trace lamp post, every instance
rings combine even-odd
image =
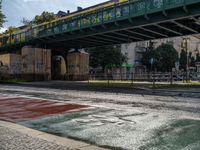
[[[188,82],[189,76],[189,64],[188,51],[188,43],[190,42],[190,38],[186,37],[187,38],[183,38],[184,50],[185,48],[186,54],[186,82]]]

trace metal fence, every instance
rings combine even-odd
[[[97,81],[104,83],[102,82],[108,83],[108,84],[112,82],[115,83],[125,83],[129,84],[140,83],[150,83],[154,84],[158,83],[163,84],[169,84],[185,82],[194,81],[200,82],[200,74],[199,74],[195,72],[187,74],[186,72],[176,73],[172,72],[162,73],[155,73],[153,72],[151,73],[138,74],[134,73],[114,73],[110,74],[106,73],[100,73],[90,74],[89,76],[89,80],[87,80],[91,83],[92,82],[99,82]]]

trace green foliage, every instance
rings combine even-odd
[[[38,25],[46,22],[50,22],[56,19],[57,17],[54,13],[45,11],[40,15],[36,15],[33,20],[29,20],[25,18],[22,18],[21,22],[25,25],[27,26]]]
[[[102,46],[104,47],[100,47],[92,48],[88,49],[89,55],[90,53],[90,66],[94,68],[98,67],[102,67],[103,69],[107,68],[116,67],[120,67],[125,61],[126,63],[126,57],[121,53],[120,48],[121,47],[107,46]]]
[[[34,24],[40,24],[45,22],[49,22],[55,20],[56,19],[56,15],[55,14],[50,12],[45,11],[40,15],[36,15],[33,21]]]
[[[187,58],[186,50],[185,52],[182,48],[180,55],[179,63],[180,65],[180,69],[186,70]]]
[[[11,34],[17,31],[19,31],[19,28],[10,26],[4,33],[5,34]]]
[[[189,66],[191,67],[195,67],[195,59],[193,55],[192,57],[192,52],[189,52],[189,58],[188,56],[189,60]]]
[[[26,26],[31,26],[32,25],[32,21],[25,18],[22,18],[21,23],[22,23]]]
[[[175,63],[178,59],[178,53],[174,47],[172,46],[174,45],[168,44],[163,44],[156,49],[156,50],[159,54],[160,58],[159,59],[158,69],[161,71],[166,72],[164,71],[168,71],[168,72],[172,70],[172,69],[175,65]]]
[[[149,71],[156,69],[154,68],[159,68],[160,62],[159,64],[160,60],[160,57],[158,51],[157,51],[153,49],[148,49],[143,56],[142,60],[142,64],[146,66]],[[152,59],[153,58],[155,60],[154,65],[151,65],[150,63],[150,59]]]
[[[7,20],[4,19],[6,18],[2,11],[2,0],[0,0],[0,27],[3,27],[3,23]]]
[[[154,50],[153,46],[151,41],[150,45],[147,50],[144,54],[142,60],[143,65],[147,66],[147,68],[148,70],[155,69],[159,71],[165,72],[168,71],[172,71],[170,70],[174,67],[175,63],[178,59],[178,53],[174,47],[170,44],[163,44]],[[152,67],[150,61],[150,60],[152,57],[155,61]]]
[[[196,60],[196,62],[200,62],[200,53],[197,53],[196,58],[195,62]]]

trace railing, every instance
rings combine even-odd
[[[193,2],[193,0],[138,0],[140,1],[135,1],[115,6],[86,15],[78,16],[76,18],[72,18],[65,21],[65,22],[58,25],[52,28],[47,29],[42,31],[39,35],[40,37],[53,35],[58,34],[65,32],[70,32],[75,30],[79,30],[90,27],[90,28],[99,25],[114,22],[143,15],[152,13],[169,9],[184,6],[182,5],[188,4]]]
[[[195,82],[200,82],[200,74],[196,72],[190,72],[188,80],[186,72],[176,73],[175,72],[171,73],[172,72],[166,73],[155,73],[151,72],[153,73],[145,73],[141,74],[131,73],[108,73],[110,74],[102,73],[98,73],[90,74],[89,77],[88,83],[92,83],[107,84],[109,85],[110,83],[115,84],[128,84],[132,85],[136,83],[143,84],[154,84],[152,85],[159,84],[171,84],[175,83],[181,84],[181,83],[190,81]]]
[[[3,46],[20,43],[21,42],[25,42],[36,38],[40,38],[58,34],[70,32],[77,30],[81,30],[85,28],[91,28],[95,26],[118,21],[143,15],[145,15],[153,13],[170,9],[184,6],[186,5],[195,3],[200,2],[200,0],[140,0],[136,1],[130,1],[130,2],[118,5],[115,5],[111,7],[100,10],[98,10],[93,13],[85,15],[81,15],[69,18],[65,20],[63,20],[60,24],[53,26],[54,25],[44,26],[40,26],[27,30],[26,32],[20,33],[2,38],[0,38],[0,46]],[[18,40],[9,40],[9,38],[13,38]]]

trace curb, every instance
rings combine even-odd
[[[102,148],[92,145],[82,142],[70,139],[57,136],[46,133],[32,129],[16,124],[8,122],[2,121],[0,121],[0,126],[8,128],[16,131],[29,136],[35,138],[41,139],[47,141],[47,142],[51,142],[59,145],[69,147],[70,149],[83,150],[107,150],[109,149]]]

